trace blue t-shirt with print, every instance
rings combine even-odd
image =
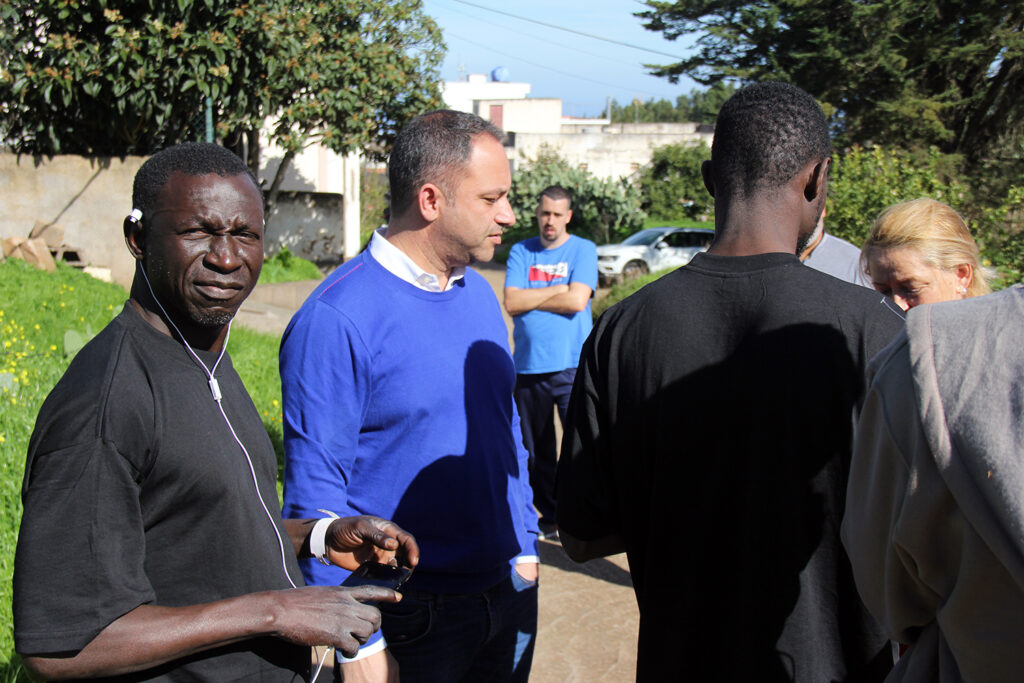
[[[593,325],[589,300],[584,310],[574,314],[560,314],[536,309],[514,317],[514,361],[517,374],[535,374],[560,371],[577,367],[581,349]],[[524,289],[579,282],[595,290],[597,285],[597,252],[594,242],[573,235],[561,246],[545,250],[538,236],[513,245],[508,257],[505,286]]]

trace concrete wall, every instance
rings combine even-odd
[[[562,123],[561,111],[562,107],[561,100],[556,98],[533,98],[513,100],[478,100],[474,104],[478,115],[487,120],[492,120],[493,107],[498,106],[502,107],[502,120],[499,127],[506,131],[513,131],[517,133],[559,133]]]
[[[342,196],[332,193],[282,192],[278,197],[278,202],[268,224],[264,239],[264,249],[268,256],[275,254],[283,247],[287,247],[292,253],[312,261],[323,267],[335,266],[346,259]],[[355,240],[358,241],[358,222]]]
[[[584,167],[595,176],[614,179],[631,176],[650,162],[655,148],[669,144],[703,141],[710,146],[713,133],[697,131],[695,124],[638,124],[642,127],[637,133],[631,128],[636,124],[613,124],[596,131],[547,134],[527,133],[515,133],[515,152],[517,160],[536,158],[542,147],[547,147],[555,150],[572,165]],[[664,128],[672,125],[679,128]]]
[[[123,241],[122,222],[131,209],[131,190],[134,177],[146,157],[96,158],[62,155],[49,159],[0,153],[0,237],[27,236],[37,222],[56,223],[64,228],[66,244],[77,252],[81,261],[93,266],[110,269],[112,280],[128,287],[134,274],[134,263]],[[358,164],[334,155],[325,165],[341,187],[348,188],[348,197],[333,192],[289,191],[281,193],[265,239],[265,251],[270,256],[286,245],[293,253],[326,266],[334,265],[355,254],[359,247],[359,181]]]
[[[130,284],[134,271],[134,263],[124,243],[122,229],[123,218],[131,211],[131,187],[135,174],[145,159],[141,157],[112,158],[91,158],[63,155],[51,159],[0,153],[0,237],[27,236],[37,221],[59,224],[65,231],[65,243],[77,250],[80,260],[95,266],[109,268],[114,281],[126,286]]]

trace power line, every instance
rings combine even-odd
[[[460,40],[495,53],[530,65],[539,68],[545,69],[566,77],[590,82],[619,90],[625,92],[630,92],[636,94],[644,94],[650,97],[655,97],[650,93],[641,91],[634,87],[629,88],[562,71],[546,65],[524,59],[519,56],[509,54],[496,49],[492,46],[483,44],[469,39],[449,31],[445,29],[445,35],[450,35]]]
[[[623,46],[642,51],[679,60],[686,59],[681,56],[659,51],[644,47],[572,29],[530,18],[521,16],[475,3],[467,0],[452,0],[455,2],[485,10],[520,20],[571,33],[589,38]]]
[[[601,54],[592,52],[567,43],[558,43],[557,49],[564,50],[568,50],[592,57],[606,60],[617,65],[621,66],[625,63],[622,59],[605,54]],[[519,35],[536,42],[547,43],[544,39],[533,33],[510,26],[505,26],[501,28],[505,31]],[[462,16],[480,22],[489,27],[494,27],[495,25],[489,21],[474,15],[468,12],[463,12]],[[446,35],[449,33],[447,29],[443,29]],[[459,0],[451,0],[456,3]]]

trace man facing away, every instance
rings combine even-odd
[[[530,480],[542,534],[556,537],[554,486],[557,452],[553,409],[556,405],[563,424],[581,348],[592,327],[590,300],[597,285],[597,251],[593,242],[568,233],[567,227],[572,217],[571,197],[563,187],[551,186],[541,192],[536,213],[539,235],[514,245],[508,256],[504,292],[504,305],[514,322],[514,360],[517,374],[515,400],[523,425],[523,441],[530,454]]]
[[[344,680],[382,680],[398,661],[402,681],[525,681],[529,673],[537,620],[537,523],[513,397],[515,374],[500,306],[486,280],[466,266],[491,259],[504,229],[516,221],[508,199],[511,177],[499,130],[475,115],[443,110],[418,116],[400,131],[389,161],[391,216],[388,226],[374,234],[368,249],[333,272],[312,294],[288,326],[281,349],[286,454],[285,510],[290,513],[373,511],[401,521],[416,535],[424,558],[403,591],[402,611],[381,604],[383,641],[371,643],[356,661],[343,663]],[[310,583],[337,584],[343,572],[308,561],[302,568]]]
[[[379,624],[378,610],[357,601],[395,602],[397,594],[381,588],[302,587],[295,554],[310,554],[310,543],[327,560],[354,569],[362,559],[392,560],[399,547],[411,565],[418,560],[414,540],[394,524],[371,518],[348,518],[313,527],[315,520],[281,519],[276,496],[276,458],[260,418],[225,352],[232,318],[255,284],[263,261],[263,195],[242,161],[231,152],[212,144],[189,143],[166,149],[145,162],[134,179],[133,211],[124,223],[125,240],[138,265],[129,300],[120,314],[78,353],[41,409],[30,444],[23,491],[24,509],[15,563],[14,590],[15,644],[30,673],[44,679],[116,677],[120,680],[292,680],[309,676],[310,645],[329,644],[353,654]]]
[[[802,266],[797,258],[814,229],[824,205],[831,149],[826,119],[812,97],[794,86],[764,82],[739,91],[725,103],[718,117],[710,160],[701,167],[706,186],[715,199],[716,236],[709,250],[606,312],[585,345],[571,400],[558,476],[558,519],[561,542],[577,561],[626,549],[640,611],[638,680],[809,681],[880,680],[891,665],[889,641],[859,601],[839,538],[854,420],[863,396],[865,365],[902,327],[902,319],[878,294]]]
[[[842,530],[861,595],[893,640],[909,646],[888,679],[907,683],[977,681],[1004,683],[1021,680],[1024,661],[1024,459],[1024,289],[1018,286],[990,295],[911,308],[905,332],[872,362],[873,377],[858,427]]]

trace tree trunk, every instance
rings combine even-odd
[[[290,150],[286,151],[278,167],[270,187],[266,195],[264,205],[264,215],[265,219],[264,240],[269,232],[272,213],[276,205],[280,190],[280,186],[287,171],[296,153]]]
[[[247,145],[246,150],[246,160],[249,167],[254,176],[258,178],[260,159],[259,131],[255,129],[246,131],[246,141]]]

